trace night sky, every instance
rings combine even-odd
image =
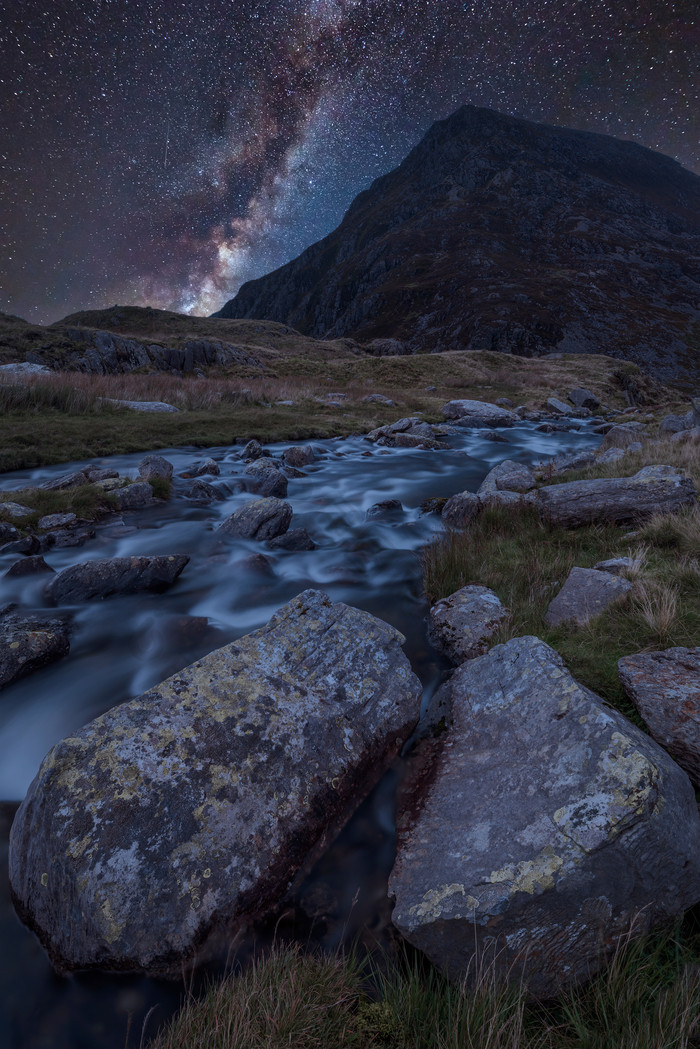
[[[622,136],[664,152],[700,173],[700,6],[697,0],[535,0],[462,3],[453,0],[99,0],[0,0],[0,309],[43,324],[75,311],[126,302],[204,314],[219,308],[244,281],[274,269],[336,226],[355,195],[374,178],[395,166],[432,124],[465,103],[488,106],[521,117]]]

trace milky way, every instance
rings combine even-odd
[[[336,226],[353,197],[376,177],[396,165],[432,124],[465,103],[489,106],[516,116],[627,137],[669,154],[700,172],[700,23],[696,0],[662,3],[645,0],[539,0],[462,3],[449,0],[273,0],[269,3],[173,0],[16,0],[0,4],[2,114],[0,118],[0,309],[43,323],[74,311],[125,302],[204,314],[217,309],[244,282],[285,262]]]

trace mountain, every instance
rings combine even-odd
[[[602,353],[635,361],[660,378],[686,384],[700,381],[700,178],[671,159],[636,144],[602,135],[538,124],[467,105],[434,126],[398,167],[379,179],[355,199],[338,228],[285,266],[247,284],[214,316],[230,318],[262,318],[286,323],[317,339],[351,335],[359,341],[398,339],[405,353],[484,348],[533,357],[554,351]]]

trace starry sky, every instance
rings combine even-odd
[[[398,163],[434,122],[466,103],[487,106],[516,116],[626,137],[670,155],[700,174],[700,4],[693,0],[242,0],[0,0],[0,309],[45,324],[76,310],[126,303],[204,314],[217,310],[243,282],[281,265],[336,226],[356,194]]]

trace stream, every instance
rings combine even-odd
[[[425,499],[476,489],[490,469],[505,458],[532,464],[563,452],[598,446],[601,437],[591,431],[596,421],[579,423],[577,430],[545,434],[530,423],[495,431],[465,429],[451,436],[449,449],[438,451],[379,447],[359,437],[311,442],[317,460],[303,469],[304,476],[290,479],[287,500],[295,509],[291,527],[305,527],[318,546],[310,551],[267,550],[265,542],[217,537],[214,528],[253,495],[236,489],[245,469],[237,447],[164,449],[158,452],[174,464],[173,494],[167,504],[108,516],[97,525],[96,536],[82,547],[51,549],[44,557],[55,571],[88,559],[150,554],[188,554],[191,560],[174,586],[163,594],[136,594],[73,606],[70,654],[66,658],[0,691],[0,819],[3,898],[0,908],[0,1044],[8,1049],[124,1049],[129,1016],[133,1018],[128,1046],[137,1046],[148,1010],[147,1042],[178,1006],[183,986],[140,977],[87,973],[58,977],[37,940],[16,918],[7,890],[7,841],[14,812],[51,745],[112,706],[141,693],[208,652],[263,625],[277,608],[310,586],[390,622],[406,636],[405,650],[424,687],[426,705],[448,664],[427,640],[425,619],[428,609],[421,586],[420,548],[443,528],[439,517],[420,510]],[[377,941],[387,923],[386,882],[393,860],[393,806],[396,772],[388,772],[302,886],[294,933],[329,947],[362,931],[375,930]],[[41,593],[48,577],[3,578],[18,555],[0,553],[0,609],[13,602],[22,611],[46,609]],[[221,476],[202,478],[225,492],[224,500],[201,506],[182,496],[188,483],[178,477],[206,456],[218,461]],[[88,462],[4,474],[0,481],[3,490],[34,486]],[[90,460],[90,464],[118,469],[122,476],[136,476],[141,454]],[[366,518],[369,507],[388,499],[400,499],[405,511],[388,519]],[[295,441],[265,446],[276,457]],[[257,943],[274,932],[256,931]]]

